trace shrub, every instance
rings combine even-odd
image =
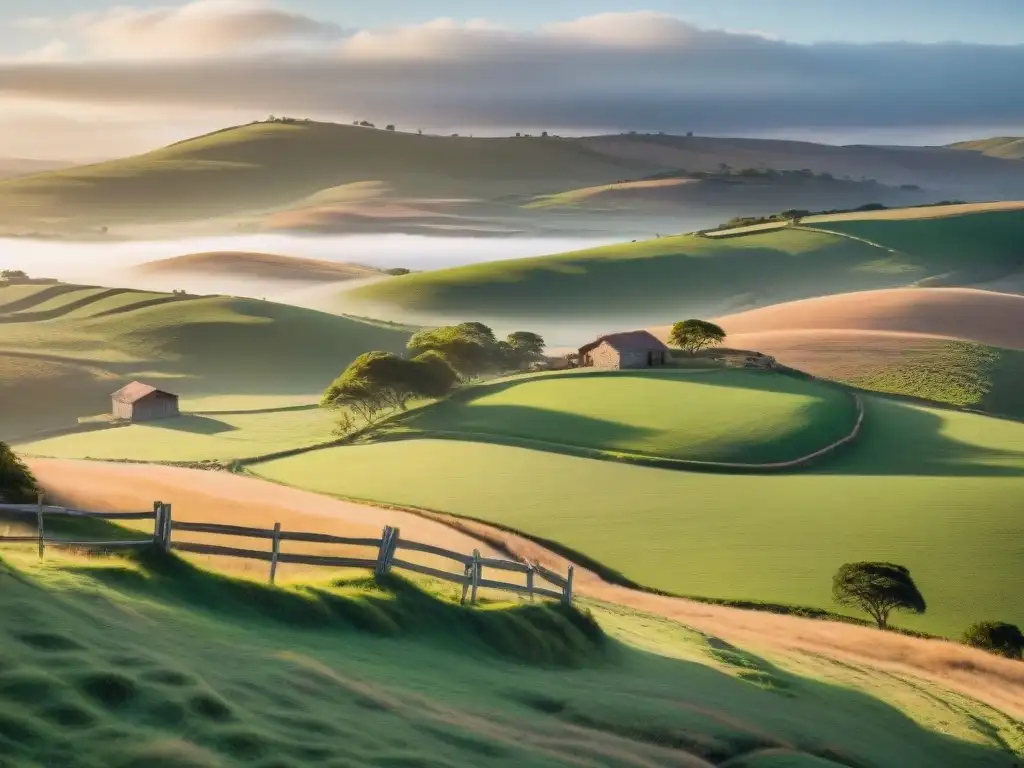
[[[1024,634],[1016,625],[1004,622],[992,621],[987,621],[974,624],[965,632],[963,639],[967,645],[984,650],[1013,659],[1021,659],[1024,651]]]
[[[9,503],[28,503],[34,501],[38,489],[36,481],[30,470],[10,448],[4,443],[0,441],[0,499]]]

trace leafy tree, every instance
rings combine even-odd
[[[855,562],[842,565],[833,578],[833,595],[840,604],[857,608],[871,615],[880,629],[888,627],[888,617],[893,610],[904,610],[922,614],[926,611],[926,603],[910,575],[909,570],[903,566],[884,562]]]
[[[433,350],[429,350],[413,358],[413,362],[418,366],[416,375],[417,393],[424,397],[440,398],[448,394],[456,384],[459,377],[442,355]]]
[[[468,380],[494,368],[497,363],[497,341],[491,329],[480,323],[464,323],[456,326],[448,326],[416,332],[407,344],[408,349],[417,355],[430,351],[438,353],[462,379]]]
[[[389,131],[393,131],[392,132],[396,130],[396,126],[394,124],[390,124],[385,127],[385,130]]]
[[[510,345],[525,359],[535,359],[543,355],[545,344],[544,339],[538,334],[527,331],[516,331],[508,335],[507,340]]]
[[[711,322],[697,319],[689,319],[675,323],[672,327],[669,337],[670,343],[694,355],[700,350],[707,347],[719,344],[725,339],[726,333],[721,327]]]
[[[385,270],[386,274],[394,276],[399,276],[403,275],[410,274],[411,270],[407,268],[395,267],[397,268],[390,268]]]
[[[1018,626],[1004,622],[989,621],[977,623],[968,628],[963,638],[965,643],[971,646],[992,652],[1013,659],[1021,659],[1024,652],[1024,634]]]
[[[0,279],[27,279],[28,275],[22,270],[0,270]]]
[[[371,424],[386,407],[382,394],[366,382],[353,379],[345,379],[344,374],[329,387],[321,401],[322,406],[355,413],[367,424]],[[347,421],[347,416],[343,415],[342,420]]]
[[[28,503],[34,501],[36,496],[38,487],[35,479],[30,470],[10,448],[6,443],[0,442],[0,500],[10,503]]]

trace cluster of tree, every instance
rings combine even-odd
[[[28,279],[28,275],[22,270],[0,270],[0,280]]]
[[[351,413],[368,425],[385,412],[406,409],[409,401],[418,398],[441,398],[450,393],[460,380],[467,381],[484,374],[521,370],[542,357],[545,342],[539,335],[526,331],[513,332],[504,340],[497,339],[493,331],[482,323],[471,322],[417,332],[407,343],[409,357],[378,351],[365,353],[352,362],[324,393],[321,405],[341,410],[339,431],[347,433],[354,425]]]
[[[411,273],[411,270],[407,268],[397,267],[383,270],[386,274],[394,276],[399,276],[409,274]]]
[[[416,355],[432,350],[445,359],[462,380],[467,381],[486,373],[497,373],[522,369],[541,358],[545,344],[543,338],[534,332],[519,331],[509,334],[505,340],[499,340],[488,326],[476,321],[416,332],[408,343],[409,350]]]
[[[833,596],[839,604],[858,609],[870,615],[880,630],[888,628],[892,611],[905,611],[923,615],[927,608],[926,602],[906,567],[888,562],[853,562],[842,565],[833,578]],[[1016,625],[998,621],[987,621],[974,624],[964,633],[963,640],[968,645],[1011,658],[1021,659],[1024,651],[1024,634]]]
[[[722,343],[726,337],[726,332],[719,326],[711,322],[697,319],[690,319],[677,322],[672,326],[669,335],[669,343],[693,355],[702,349]]]
[[[7,444],[0,442],[0,500],[9,503],[29,503],[35,501],[37,492],[37,483],[31,472]]]
[[[723,230],[754,225],[779,222],[791,222],[797,224],[804,218],[810,216],[887,210],[891,207],[877,202],[872,202],[852,208],[823,209],[815,211],[800,209],[790,209],[764,216],[746,217],[734,217],[718,227],[709,231]],[[916,207],[934,207],[965,204],[962,200],[943,200],[937,202],[920,204]],[[913,187],[919,190],[915,185],[904,185],[900,188],[908,188]]]
[[[264,122],[267,123],[290,124],[303,124],[312,122],[312,120],[308,118],[296,118],[281,116],[270,115]]]

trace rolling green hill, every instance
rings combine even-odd
[[[865,422],[859,438],[838,455],[812,468],[790,474],[728,475],[633,466],[503,445],[447,440],[419,439],[332,448],[250,467],[261,477],[323,493],[437,510],[496,523],[567,547],[636,583],[672,593],[833,608],[830,577],[842,562],[886,559],[909,567],[929,604],[926,616],[898,618],[898,625],[954,636],[972,623],[992,616],[1024,625],[1024,604],[1004,586],[1024,573],[1024,560],[1018,543],[1024,531],[1019,509],[1024,502],[1024,424],[867,397]]]
[[[946,217],[940,208],[913,209],[885,217],[868,214],[810,218],[801,226],[710,238],[690,234],[535,258],[500,261],[404,276],[349,291],[344,297],[383,317],[401,312],[420,317],[547,321],[591,319],[635,325],[653,324],[682,316],[714,315],[824,294],[917,284],[965,285],[1024,269],[1024,256],[1019,245],[1024,235],[1024,210],[990,210],[975,206],[968,214],[953,206]]]
[[[657,617],[595,604],[592,618],[551,605],[505,604],[463,609],[451,597],[451,590],[393,579],[380,586],[361,575],[272,588],[199,570],[175,558],[57,559],[48,550],[45,567],[8,550],[0,608],[6,620],[0,636],[0,736],[4,764],[18,768],[40,765],[127,768],[219,768],[321,765],[342,768],[447,768],[476,765],[540,768],[597,765],[613,768],[684,768],[728,764],[753,768],[911,768],[935,765],[1011,768],[1021,747],[1011,718],[969,697],[858,664],[825,664],[810,654],[763,655]]]
[[[950,145],[953,149],[972,151],[999,158],[1020,160],[1024,158],[1024,137],[994,137],[993,138],[960,142]]]
[[[553,450],[593,452],[696,461],[764,464],[794,460],[814,452],[849,434],[856,420],[855,406],[845,393],[812,382],[766,373],[736,370],[604,372],[581,371],[504,381],[467,390],[467,397],[457,397],[413,413],[399,423],[427,435],[442,434],[469,440],[523,442],[532,447],[550,445]]]
[[[270,302],[217,296],[185,296],[59,284],[50,286],[11,286],[0,289],[0,396],[5,404],[0,416],[0,432],[9,438],[39,430],[75,425],[77,418],[109,411],[109,394],[133,379],[141,379],[181,395],[183,409],[247,409],[315,401],[323,389],[355,356],[371,349],[402,350],[410,332],[402,327],[371,323]]]
[[[657,166],[605,157],[574,142],[554,139],[516,139],[425,136],[326,123],[258,123],[220,131],[133,157],[0,182],[0,223],[22,224],[54,217],[68,224],[95,225],[199,219],[287,207],[324,190],[358,182],[381,182],[392,195],[443,199],[469,195],[490,198],[511,194],[553,192],[570,184],[602,183]]]

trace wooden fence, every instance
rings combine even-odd
[[[462,585],[462,602],[477,603],[479,588],[492,589],[527,595],[531,600],[538,595],[571,604],[573,589],[573,566],[564,577],[538,564],[482,557],[478,549],[467,555],[424,543],[402,539],[398,528],[386,526],[380,538],[346,537],[310,532],[283,531],[279,522],[269,529],[222,524],[173,521],[171,504],[155,501],[152,510],[141,512],[100,513],[44,505],[41,495],[36,505],[0,504],[0,512],[35,518],[37,535],[0,536],[0,542],[37,543],[40,559],[44,556],[46,545],[102,549],[156,547],[168,552],[172,551],[260,560],[268,563],[270,584],[275,582],[278,565],[282,563],[332,567],[372,569],[378,577],[399,569]],[[46,535],[46,517],[82,518],[112,521],[154,519],[153,537],[128,540],[77,540]],[[270,550],[247,549],[174,540],[174,531],[270,540]],[[281,552],[281,543],[287,541],[339,545],[367,548],[366,557],[342,557]],[[409,561],[399,556],[405,552],[420,552],[456,562],[462,572],[451,572]],[[484,568],[498,571],[525,574],[525,585],[483,578]]]

